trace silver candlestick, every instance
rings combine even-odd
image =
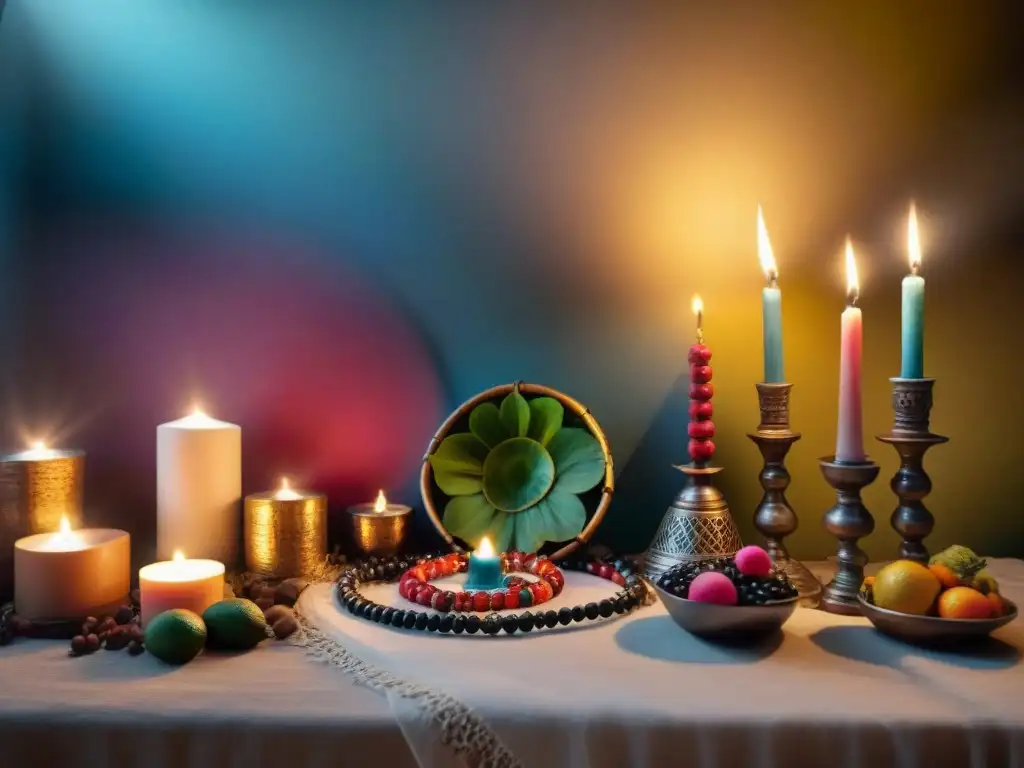
[[[797,588],[801,605],[817,608],[822,592],[821,584],[806,566],[790,557],[783,540],[798,528],[798,518],[784,494],[792,479],[783,462],[791,447],[802,435],[790,429],[789,402],[792,385],[788,383],[757,383],[757,388],[761,418],[757,431],[747,435],[758,447],[765,461],[758,479],[765,493],[755,511],[754,518],[755,526],[765,539],[765,546],[777,567],[787,575]]]

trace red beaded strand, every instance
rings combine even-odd
[[[527,573],[537,577],[537,582],[513,576],[507,578],[505,588],[493,591],[457,592],[438,589],[428,581],[468,571],[467,555],[455,553],[417,563],[402,574],[399,581],[399,594],[407,600],[441,612],[487,612],[513,608],[537,606],[552,599],[562,591],[565,581],[563,572],[549,559],[535,554],[514,551],[500,554],[503,573]],[[591,572],[618,583],[623,583],[618,573],[609,565],[609,574]],[[613,577],[619,576],[619,582]]]
[[[712,382],[712,368],[709,364],[712,356],[711,350],[701,342],[691,346],[688,357],[690,368],[690,384],[689,393],[690,399],[688,432],[690,439],[688,449],[691,458],[695,464],[702,465],[711,460],[715,451],[715,445],[712,439],[715,433],[715,428],[712,420],[713,410],[712,400],[714,389]]]

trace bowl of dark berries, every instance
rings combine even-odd
[[[666,571],[656,583],[656,592],[672,618],[684,630],[702,638],[728,640],[757,639],[778,631],[792,614],[798,603],[798,590],[785,574],[777,570],[765,550],[755,546],[747,546],[732,556],[679,564]]]

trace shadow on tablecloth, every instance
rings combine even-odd
[[[812,642],[827,653],[860,662],[882,666],[901,671],[905,670],[904,660],[909,656],[924,657],[953,666],[966,669],[991,670],[1011,668],[1021,663],[1023,653],[1017,647],[994,637],[982,638],[955,648],[928,648],[908,644],[882,634],[873,628],[865,626],[834,626],[821,629],[808,637]]]
[[[779,648],[784,638],[783,632],[777,632],[752,644],[748,642],[742,644],[705,641],[688,633],[677,626],[669,616],[664,615],[631,621],[620,628],[615,635],[616,644],[627,652],[653,659],[678,663],[703,664],[745,664],[757,662],[766,658]]]

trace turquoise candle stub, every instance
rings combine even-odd
[[[473,553],[469,556],[468,567],[468,578],[465,586],[466,590],[479,590],[483,591],[499,589],[504,583],[500,559],[495,556],[486,556]]]
[[[901,378],[919,379],[924,377],[923,364],[924,289],[925,283],[924,278],[916,275],[909,275],[902,281],[902,349]]]
[[[765,287],[762,292],[763,327],[764,367],[764,383],[781,383],[785,381],[783,368],[782,335],[781,290],[776,287]]]

